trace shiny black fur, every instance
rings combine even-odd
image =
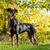
[[[32,24],[29,24],[29,23],[21,23],[16,20],[16,18],[12,18],[13,17],[9,18],[9,28],[10,28],[11,40],[12,40],[12,45],[13,45],[13,36],[14,36],[14,34],[16,34],[17,44],[18,45],[18,35],[24,32],[27,32],[28,33],[29,38],[31,42],[33,43],[33,40],[34,40],[34,43],[37,43],[37,39],[36,39],[35,33],[36,33],[36,31],[34,27]],[[11,19],[12,18],[12,19]]]
[[[37,43],[36,34],[35,36],[36,31],[34,26],[32,24],[26,23],[21,23],[17,21],[14,15],[17,11],[18,13],[18,10],[9,8],[6,10],[11,13],[12,13],[12,16],[9,16],[9,26],[10,30],[9,28],[10,31],[12,44],[13,46],[13,38],[14,34],[16,34],[17,44],[18,46],[18,35],[24,32],[27,32],[30,40],[32,43],[32,44],[34,43],[32,42]],[[33,40],[34,40],[35,41],[33,41]]]

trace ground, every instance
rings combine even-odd
[[[17,47],[16,45],[12,46],[10,44],[6,44],[0,43],[0,50],[50,50],[50,44],[41,45],[37,45],[27,44],[28,43],[21,44]]]

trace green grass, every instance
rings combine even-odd
[[[43,45],[34,45],[34,46],[31,44],[20,44],[18,47],[14,45],[15,46],[12,46],[8,44],[0,44],[0,50],[50,50],[50,45],[49,44]]]

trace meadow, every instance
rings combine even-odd
[[[45,44],[35,45],[24,43],[26,44],[21,44],[17,47],[16,45],[13,46],[9,44],[5,44],[1,43],[0,46],[0,50],[50,50],[50,44]]]
[[[0,50],[50,50],[50,44],[49,45],[48,43],[50,43],[50,4],[50,0],[0,0]],[[19,36],[20,42],[22,42],[22,44],[19,44],[18,48],[15,44],[13,47],[10,43],[8,45],[8,43],[10,39],[9,25],[8,23],[9,19],[8,15],[9,17],[9,13],[7,11],[8,8],[15,9],[17,9],[19,11],[15,13],[17,14],[15,15],[17,20],[22,23],[26,23],[33,24],[33,26],[35,26],[36,31],[36,35],[39,42],[40,42],[44,44],[32,45],[31,43],[27,43],[26,42],[28,39],[27,33],[26,32],[22,34]],[[45,44],[43,43],[47,43],[47,44]],[[25,43],[23,43],[24,41]],[[6,38],[5,39],[5,37],[6,37]],[[15,38],[15,40],[16,40],[16,39]],[[3,42],[2,43],[2,41],[3,41]],[[5,43],[4,44],[4,42],[5,42]],[[7,42],[7,43],[6,44],[6,42]]]

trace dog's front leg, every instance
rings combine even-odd
[[[18,47],[18,34],[16,34],[17,45]]]
[[[13,35],[11,35],[11,44],[13,47]]]
[[[16,33],[17,31],[16,35],[17,45],[18,47],[18,40],[19,28],[19,23],[17,23],[17,27],[16,30],[17,28]]]

